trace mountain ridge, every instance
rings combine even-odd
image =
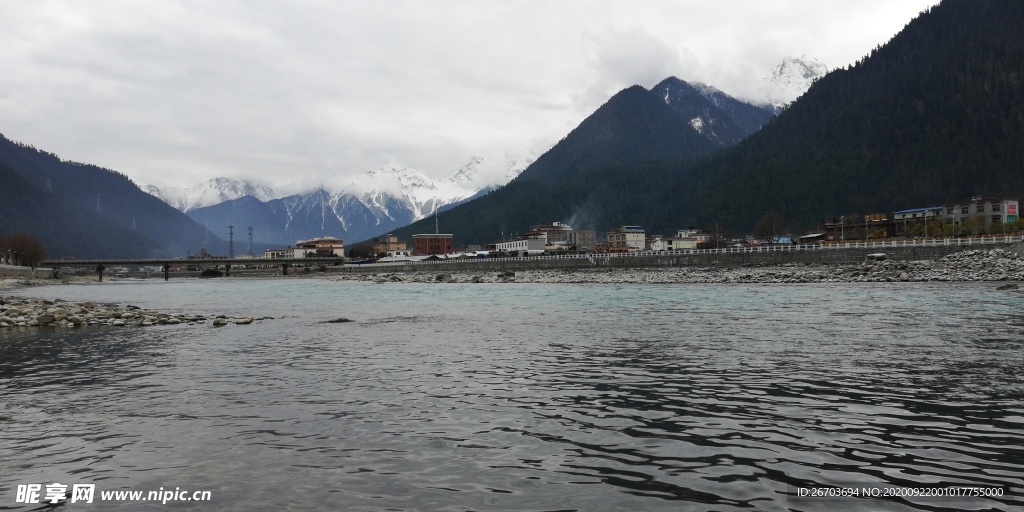
[[[483,165],[488,162],[484,157],[475,156],[448,177],[435,180],[416,170],[399,166],[386,166],[370,170],[354,177],[344,189],[329,189],[322,184],[308,192],[290,195],[266,201],[238,198],[188,211],[189,216],[203,225],[253,225],[256,239],[265,244],[290,245],[299,240],[329,235],[347,240],[368,238],[411,223],[485,193],[489,188],[479,189],[474,185]],[[506,162],[506,174],[518,175],[517,164],[522,161]]]

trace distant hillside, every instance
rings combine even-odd
[[[674,97],[668,100],[658,96],[663,92],[650,92],[639,86],[633,86],[616,94],[522,173],[517,179],[553,183],[570,181],[589,171],[646,161],[670,159],[682,157],[697,158],[710,155],[722,147],[721,143],[707,136],[691,124],[692,116],[678,113],[686,108]],[[689,100],[698,99],[703,104],[711,103],[696,93]]]
[[[644,199],[656,193],[667,178],[646,168],[651,165],[671,165],[671,175],[686,176],[685,167],[747,136],[771,118],[771,113],[761,108],[743,103],[707,86],[696,87],[675,78],[668,78],[650,91],[635,85],[616,94],[509,184],[439,215],[440,231],[455,234],[457,244],[486,243],[526,231],[530,225],[559,220],[582,229],[604,230],[625,223],[634,223],[640,212],[649,211],[652,216],[660,206]],[[393,233],[408,240],[413,233],[434,232],[434,219],[425,219]]]
[[[0,161],[5,171],[0,180],[4,193],[13,199],[0,202],[0,215],[12,221],[0,224],[0,234],[11,232],[25,232],[41,240],[51,257],[133,257],[137,258],[183,256],[204,246],[216,254],[227,254],[227,243],[211,235],[182,213],[143,191],[122,174],[90,165],[63,161],[55,155],[13,142],[0,135]]]

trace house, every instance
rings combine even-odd
[[[269,259],[274,259],[287,258],[291,256],[291,248],[290,246],[286,249],[267,249],[264,254],[264,258]]]
[[[453,234],[438,234],[417,234],[413,235],[413,255],[429,255],[448,254],[452,252],[452,248]]]
[[[1002,232],[1004,225],[1015,222],[1019,217],[1019,204],[1017,199],[985,199],[976,197],[966,201],[962,201],[936,206],[898,211],[893,214],[892,232],[896,236],[952,236]]]
[[[334,237],[326,236],[309,240],[297,241],[292,251],[292,258],[313,257],[344,257],[344,245],[343,240]]]
[[[941,206],[911,209],[894,212],[893,217],[894,236],[909,236],[926,235],[930,233],[939,234],[943,230],[943,226],[948,223],[945,217],[945,208]],[[854,230],[859,226],[853,226]],[[851,228],[847,224],[847,229]]]
[[[644,250],[646,241],[644,228],[640,226],[623,226],[619,228],[614,228],[608,232],[607,239],[609,252],[630,252]]]
[[[495,249],[500,252],[509,253],[515,253],[521,255],[541,254],[547,249],[547,234],[543,232],[539,233],[535,232],[511,241],[495,243]]]
[[[407,246],[406,242],[399,241],[397,237],[389,233],[386,237],[382,237],[372,242],[372,250],[374,254],[383,254],[395,252],[403,252],[407,251]]]
[[[663,238],[662,241],[666,251],[691,250],[696,249],[701,240],[695,237],[673,237],[669,238]]]
[[[662,251],[666,250],[662,235],[652,235],[646,239],[645,245],[645,249],[652,251]]]
[[[565,247],[569,250],[575,250],[579,252],[590,252],[594,250],[596,243],[596,232],[592,230],[579,230],[573,229],[570,225],[555,221],[549,225],[535,225],[530,227],[530,233],[546,233],[549,246]]]
[[[991,233],[999,231],[1001,226],[1019,220],[1019,202],[1014,199],[984,199],[976,197],[968,201],[963,201],[944,205],[945,221],[949,225],[946,230],[950,235]]]
[[[711,234],[704,230],[691,228],[677,230],[675,238],[679,239],[694,239],[698,244],[712,239]]]

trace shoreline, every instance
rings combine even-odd
[[[607,268],[499,271],[467,271],[421,270],[410,272],[389,272],[328,275],[326,279],[334,281],[357,281],[379,283],[519,283],[606,284],[780,284],[898,282],[1024,282],[1024,258],[1014,250],[991,249],[965,251],[948,255],[938,260],[899,261],[895,260],[867,261],[854,265],[787,264],[734,267],[675,267]]]
[[[856,265],[785,264],[730,267],[652,267],[630,268],[600,267],[581,269],[539,269],[508,271],[484,271],[432,269],[428,270],[354,273],[311,272],[285,276],[278,274],[261,274],[211,278],[186,277],[177,279],[247,280],[316,279],[331,281],[353,281],[379,283],[423,283],[618,284],[796,284],[819,283],[906,282],[1024,282],[1024,255],[1013,249],[966,250],[935,260],[899,260],[865,261]],[[0,278],[0,298],[8,291],[38,286],[88,284],[97,282],[96,276],[70,276],[58,279],[46,278]],[[163,278],[153,277],[146,279],[110,276],[104,282],[146,281]]]

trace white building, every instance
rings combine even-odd
[[[972,231],[991,233],[993,224],[1004,224],[1016,221],[1019,217],[1019,205],[1017,200],[1011,199],[989,199],[973,198],[973,200],[944,205],[946,220],[958,226],[974,224]]]
[[[510,241],[497,243],[495,247],[497,251],[522,255],[540,254],[545,251],[547,244],[547,237],[545,233],[540,233]]]
[[[314,257],[344,257],[344,245],[343,240],[334,237],[327,236],[303,241],[297,241],[295,247],[291,249],[293,258]]]
[[[664,238],[662,241],[666,251],[687,250],[696,249],[701,240],[694,237],[674,237],[670,238]]]
[[[682,229],[677,231],[675,238],[680,239],[693,239],[698,243],[710,240],[712,235],[706,231],[692,228]]]

